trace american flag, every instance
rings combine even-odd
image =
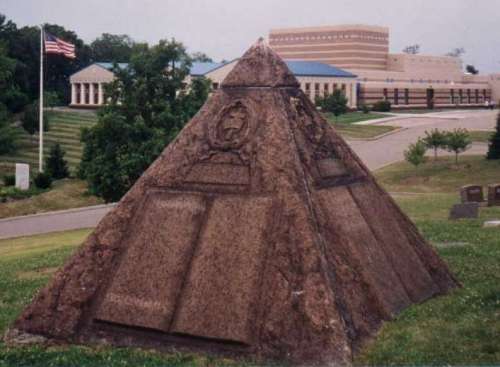
[[[47,32],[44,32],[45,50],[46,53],[61,54],[68,58],[74,59],[76,57],[75,52],[75,45],[64,41],[54,36]]]

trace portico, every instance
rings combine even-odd
[[[86,108],[94,108],[104,104],[105,103],[104,90],[104,85],[113,81],[114,77],[114,73],[112,71],[113,65],[110,63],[94,63],[72,75],[70,78],[71,90],[71,107]],[[119,67],[125,67],[125,64],[118,64]]]

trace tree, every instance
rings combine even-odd
[[[93,41],[90,45],[92,60],[96,62],[129,62],[131,56],[133,51],[134,42],[132,38],[125,34],[117,35],[107,33],[103,33],[102,35]]]
[[[500,112],[497,116],[497,120],[495,133],[492,134],[489,141],[489,147],[488,151],[487,156],[486,158],[492,160],[496,160],[500,159]]]
[[[470,73],[471,74],[476,75],[480,72],[472,65],[466,65],[466,72]]]
[[[26,106],[23,117],[21,119],[22,127],[28,134],[33,136],[35,133],[39,132],[39,120],[40,122],[39,113],[39,101],[35,101],[27,106]],[[48,114],[44,112],[44,131],[49,131],[49,123]]]
[[[472,142],[467,130],[459,128],[447,133],[446,136],[446,149],[451,152],[455,152],[455,163],[458,164],[458,154],[463,152],[470,148]]]
[[[338,116],[342,114],[347,112],[347,105],[348,101],[345,95],[341,90],[335,89],[332,94],[327,95],[323,98],[317,98],[316,104],[321,107],[322,110],[328,112],[333,113],[337,122]]]
[[[209,56],[202,52],[193,52],[195,53],[191,54],[191,58],[193,62],[213,62],[213,59],[209,57]]]
[[[442,132],[437,129],[434,129],[429,132],[425,130],[425,136],[422,141],[423,141],[427,148],[435,150],[434,151],[434,159],[436,162],[437,158],[437,150],[440,148],[446,148],[446,134]]]
[[[90,128],[83,130],[81,139],[84,144],[84,149],[79,171],[79,176],[86,179],[89,185],[89,191],[104,198],[107,202],[119,200],[174,137],[205,101],[209,91],[207,79],[194,79],[191,87],[186,89],[184,81],[189,72],[190,59],[181,43],[163,40],[157,45],[143,49],[132,55],[127,68],[114,68],[115,80],[105,87],[105,94],[110,103],[100,110],[97,124]]]
[[[12,125],[10,114],[4,104],[0,103],[0,154],[5,154],[14,152],[17,148],[18,133],[16,129]]]
[[[417,168],[421,164],[425,162],[426,144],[420,139],[415,143],[413,143],[409,145],[408,149],[404,151],[404,155],[407,162],[411,163],[413,165]]]
[[[50,153],[45,162],[46,171],[52,178],[56,179],[60,179],[65,178],[69,176],[69,172],[67,162],[64,158],[65,152],[61,147],[59,143],[57,143],[51,147]]]
[[[418,44],[413,44],[415,45],[410,45],[405,47],[402,51],[403,53],[412,54],[419,54],[420,52],[420,45]]]
[[[455,48],[446,54],[446,56],[455,57],[459,58],[466,53],[465,49],[462,47],[458,47],[460,48]]]

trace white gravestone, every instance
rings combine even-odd
[[[15,171],[16,173],[15,180],[15,184],[16,188],[18,188],[22,190],[28,190],[30,185],[29,169],[29,165],[28,164],[24,164],[16,163],[16,167]]]

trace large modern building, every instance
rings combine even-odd
[[[352,109],[357,106],[356,75],[327,64],[311,61],[287,61],[288,66],[297,78],[304,92],[309,95],[311,99],[337,89],[342,90],[348,99],[348,104]],[[94,63],[72,75],[70,79],[72,94],[70,107],[85,108],[95,108],[105,103],[103,92],[103,85],[110,82],[114,79],[111,63]],[[186,82],[188,84],[191,78],[204,76],[212,81],[213,88],[217,89],[223,80],[236,64],[237,60],[225,63],[197,62],[193,64]],[[120,67],[126,67],[126,64],[119,64]]]
[[[361,25],[341,25],[339,26],[279,29],[270,30],[269,44],[280,56],[289,61],[312,60],[343,68],[357,75],[357,104],[371,104],[380,100],[389,100],[394,108],[415,107],[456,107],[477,106],[491,100],[498,101],[500,97],[500,75],[476,75],[464,74],[460,59],[456,57],[401,54],[389,54],[389,29],[384,27]]]

